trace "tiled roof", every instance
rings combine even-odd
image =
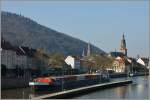
[[[17,55],[23,55],[30,56],[31,57],[35,55],[33,54],[37,51],[36,50],[28,47],[21,46],[17,47],[18,46],[12,46],[9,42],[5,41],[2,37],[1,44],[2,49],[6,50],[10,50],[16,52]]]
[[[119,55],[119,57],[124,56],[126,56],[121,52],[110,52],[110,55],[114,57],[118,57]]]
[[[10,43],[6,41],[2,38],[1,43],[1,48],[7,50],[13,50],[14,48]]]

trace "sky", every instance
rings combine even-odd
[[[128,51],[128,56],[132,57],[136,57],[139,53],[140,56],[148,57],[149,51],[149,27],[148,29],[149,21],[149,4],[148,6],[149,2],[148,0],[130,1],[126,0],[122,1],[117,0],[111,1],[95,1],[87,1],[82,0],[76,1],[60,1],[36,0],[31,0],[33,1],[27,0],[22,1],[16,0],[17,1],[7,0],[3,0],[1,6],[2,4],[1,10],[16,13],[32,19],[40,24],[48,27],[58,31],[69,35],[75,37],[84,41],[89,42],[100,48],[108,53],[115,50],[115,48],[118,52],[120,49],[120,42],[122,38],[123,33],[124,33],[126,41],[126,43]]]

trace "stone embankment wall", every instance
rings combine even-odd
[[[30,86],[28,85],[30,80],[30,78],[25,78],[21,77],[19,78],[2,78],[1,81],[1,89],[5,89],[18,88],[22,88]]]

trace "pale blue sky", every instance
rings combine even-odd
[[[128,51],[128,56],[132,56],[136,57],[137,54],[141,54],[139,55],[148,57],[148,39],[149,41],[148,24],[149,20],[148,1],[125,1],[127,0],[121,1],[110,1],[108,0],[107,2],[101,1],[85,1],[87,2],[81,1],[76,2],[74,1],[46,1],[48,0],[42,1],[43,0],[35,1],[25,1],[11,1],[7,0],[9,1],[3,1],[2,4],[2,10],[11,12],[23,15],[32,19],[36,21],[41,24],[58,31],[67,34],[71,36],[76,37],[87,42],[90,41],[91,43],[107,52],[114,51],[115,49],[119,51],[120,41],[122,37],[123,32],[125,32],[125,37],[127,45]]]

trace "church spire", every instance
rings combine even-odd
[[[125,40],[124,33],[123,34],[123,40]]]
[[[82,57],[85,57],[85,52],[83,47]]]
[[[88,44],[87,52],[87,56],[90,56],[91,52],[90,41]]]
[[[120,50],[126,57],[127,55],[126,41],[125,38],[124,33],[123,34],[120,47]]]

